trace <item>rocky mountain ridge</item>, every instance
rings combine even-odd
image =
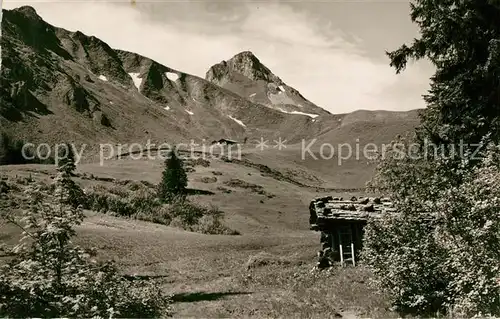
[[[211,67],[207,72],[205,78],[212,83],[228,89],[253,102],[262,104],[285,113],[294,114],[301,114],[314,118],[320,115],[330,115],[330,113],[314,104],[301,95],[299,91],[289,86],[285,83],[268,68],[250,51],[244,51],[237,54],[227,61],[223,61]]]
[[[3,10],[1,47],[2,51],[2,66],[0,76],[0,130],[18,139],[35,143],[53,143],[66,142],[91,144],[106,143],[151,143],[198,141],[225,138],[240,140],[276,139],[281,136],[290,144],[320,136],[342,136],[342,120],[348,115],[333,115],[305,99],[298,91],[288,86],[265,66],[249,51],[241,52],[231,59],[209,68],[205,79],[176,70],[141,55],[113,48],[95,36],[89,36],[79,31],[73,32],[47,24],[32,7],[24,6],[13,10]],[[379,120],[365,135],[376,135],[384,122]],[[349,120],[356,122],[356,116]]]

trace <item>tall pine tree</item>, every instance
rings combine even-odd
[[[158,187],[158,195],[159,199],[165,202],[168,202],[178,197],[183,198],[186,196],[187,180],[187,175],[184,169],[182,159],[177,156],[177,150],[175,149],[170,152],[169,156],[165,159],[165,166],[164,170],[162,174],[162,179]]]

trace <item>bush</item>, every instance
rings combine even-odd
[[[228,228],[223,224],[224,213],[214,207],[205,207],[191,202],[183,196],[171,197],[170,202],[165,204],[158,199],[154,190],[141,185],[138,191],[131,191],[119,186],[115,186],[108,188],[98,185],[86,189],[86,208],[92,210],[104,213],[112,213],[124,217],[137,219],[180,228],[186,230],[208,234],[218,234],[237,235],[239,233]],[[134,189],[138,184],[127,183],[126,186],[135,185]]]
[[[199,166],[205,167],[205,168],[210,166],[210,161],[202,158],[199,158],[191,160],[187,163],[192,167]]]
[[[96,262],[92,257],[92,253],[72,244],[71,240],[75,235],[74,227],[80,225],[84,218],[81,206],[76,208],[71,204],[75,201],[70,197],[74,194],[70,181],[71,165],[63,165],[55,181],[55,189],[53,193],[44,193],[36,188],[29,189],[28,194],[33,201],[21,220],[17,220],[15,216],[7,216],[9,222],[23,229],[23,237],[18,244],[6,253],[14,257],[1,269],[0,276],[0,316],[15,317],[110,317],[156,317],[167,314],[169,299],[163,296],[160,290],[151,285],[138,285],[128,282],[120,276],[114,264],[110,262],[102,264]]]
[[[137,213],[135,217],[140,220],[142,220],[159,224],[168,225],[170,225],[172,221],[172,216],[171,214],[169,205],[164,205],[160,206],[155,209],[148,211],[142,211]]]
[[[171,204],[169,205],[170,209],[170,213],[174,220],[179,220],[182,225],[189,229],[192,226],[196,225],[201,217],[205,214],[207,210],[203,207],[192,203],[182,198],[178,198],[173,200]]]
[[[421,114],[421,123],[417,130],[417,145],[421,156],[422,151],[446,150],[448,154],[434,154],[431,159],[395,161],[391,159],[381,166],[379,182],[390,192],[401,215],[400,220],[387,219],[387,228],[390,233],[378,234],[373,230],[367,238],[369,262],[379,273],[383,281],[403,307],[435,303],[441,312],[448,310],[450,315],[463,317],[500,315],[500,285],[499,281],[500,249],[500,174],[499,147],[493,146],[485,153],[484,146],[489,143],[500,144],[500,116],[498,99],[490,93],[497,91],[500,48],[500,32],[495,23],[499,19],[490,12],[500,12],[499,2],[466,0],[462,1],[413,1],[410,10],[411,19],[420,28],[420,37],[392,52],[387,53],[397,73],[405,69],[409,62],[427,58],[436,66],[436,71],[431,78],[430,89],[424,97],[427,107]],[[431,228],[417,234],[421,239],[410,239],[414,232],[399,236],[399,243],[384,242],[381,236],[397,237],[397,222],[406,230],[420,229],[419,216],[434,222]],[[401,271],[411,272],[413,267],[417,274],[422,271],[421,286],[409,283],[403,284]],[[422,282],[433,270],[442,276],[436,285]],[[417,260],[409,254],[413,249],[422,260]],[[384,256],[375,257],[377,251]],[[387,264],[380,260],[387,257]],[[484,148],[477,154],[478,147]]]
[[[217,182],[217,178],[214,176],[212,177],[203,177],[199,180],[203,183],[215,183]]]
[[[365,230],[363,258],[375,273],[380,287],[390,292],[394,306],[399,312],[429,316],[439,313],[462,317],[500,315],[500,147],[490,146],[480,164],[475,168],[470,168],[466,157],[456,169],[450,171],[447,159],[399,159],[389,156],[381,165],[374,180],[374,184],[390,193],[398,213],[384,216],[380,219],[370,221]]]
[[[7,193],[10,191],[10,186],[4,181],[0,181],[0,194]]]
[[[187,205],[183,205],[188,209],[198,211],[201,215],[197,220],[196,224],[192,225],[191,226],[190,230],[206,234],[234,235],[239,235],[240,233],[238,231],[232,230],[223,224],[224,216],[224,212],[220,211],[216,206],[204,207],[190,203]]]
[[[160,202],[156,197],[155,191],[139,183],[134,183],[126,185],[130,187],[127,189],[117,185],[108,188],[101,185],[96,185],[86,189],[86,199],[85,208],[103,213],[112,212],[120,216],[133,217],[138,214],[149,214],[162,204]],[[138,189],[134,191],[130,189]]]
[[[363,259],[372,267],[381,287],[391,295],[395,309],[403,314],[424,314],[428,316],[435,315],[440,312],[445,312],[445,303],[447,299],[446,288],[449,277],[442,265],[445,260],[445,251],[437,244],[434,232],[431,226],[424,222],[406,214],[396,216],[387,216],[379,220],[372,220],[365,229],[365,245],[363,251]]]
[[[237,231],[229,228],[223,224],[223,215],[208,214],[203,216],[199,219],[198,224],[194,227],[194,231],[205,234],[232,235],[239,235],[241,234]]]
[[[500,146],[492,147],[479,166],[465,175],[463,183],[457,186],[444,190],[435,204],[435,209],[438,213],[437,218],[439,223],[436,232],[438,242],[447,248],[447,257],[444,267],[452,274],[448,289],[450,298],[448,303],[454,316],[492,315],[500,317]]]

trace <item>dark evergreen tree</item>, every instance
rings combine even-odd
[[[387,53],[391,60],[391,64],[398,73],[404,69],[410,59],[417,60],[427,57],[437,69],[431,80],[431,90],[424,97],[428,107],[422,115],[422,125],[420,129],[420,138],[426,137],[436,144],[447,144],[456,143],[473,144],[481,142],[484,137],[495,143],[500,142],[500,23],[500,2],[487,0],[439,0],[435,1],[417,0],[411,2],[411,20],[419,26],[421,36],[413,41],[411,45],[403,45],[397,50]]]
[[[388,55],[398,74],[406,67],[408,61],[426,58],[437,68],[431,80],[431,89],[424,97],[428,108],[422,113],[422,121],[415,138],[401,138],[397,142],[413,149],[411,156],[399,156],[397,143],[390,146],[391,150],[385,152],[371,185],[390,196],[396,208],[397,214],[386,214],[377,220],[371,220],[365,230],[363,251],[365,263],[374,271],[376,280],[389,294],[394,307],[402,313],[428,317],[444,314],[451,317],[500,316],[500,290],[497,267],[500,262],[500,241],[498,213],[500,209],[500,160],[500,64],[500,2],[487,0],[414,0],[411,4],[411,19],[419,26],[421,35],[410,45],[404,45]],[[468,156],[477,150],[478,144],[486,145],[477,157]],[[421,146],[415,154],[414,142]]]
[[[59,155],[58,153],[59,159],[58,167],[59,166],[63,166],[63,165],[68,163],[71,167],[71,171],[68,173],[72,176],[74,176],[73,171],[76,168],[75,163],[75,155],[72,147],[70,143],[65,143],[65,147],[61,153],[61,149]]]
[[[175,149],[170,152],[169,156],[165,159],[165,166],[164,170],[162,174],[162,180],[158,187],[158,197],[163,201],[168,202],[177,197],[184,198],[186,194],[187,180],[187,176],[186,172],[184,168],[182,159],[177,156]]]
[[[81,205],[85,206],[85,194],[79,185],[74,182],[70,177],[75,176],[74,171],[76,169],[73,156],[68,154],[65,158],[59,161],[58,167],[60,182],[68,192],[68,196],[64,201],[65,204],[70,205],[74,208],[77,208]]]
[[[6,135],[3,131],[1,135],[0,133],[0,165],[5,165],[10,164],[11,158],[10,160],[11,155],[10,146],[10,139],[7,134]]]

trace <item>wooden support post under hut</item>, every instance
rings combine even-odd
[[[351,265],[355,266],[358,260],[362,246],[363,230],[369,218],[376,218],[385,213],[394,211],[392,204],[388,199],[372,198],[359,198],[354,197],[349,200],[343,200],[343,198],[328,196],[312,200],[309,207],[310,215],[310,225],[312,230],[321,231],[321,249],[319,252],[318,268],[325,268],[330,267],[337,263],[342,266]]]

